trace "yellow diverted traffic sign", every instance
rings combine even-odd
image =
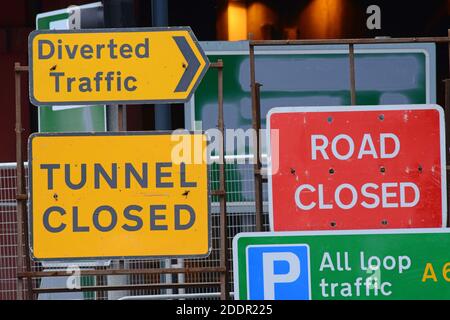
[[[128,257],[173,257],[206,256],[210,249],[210,226],[206,153],[206,138],[204,134],[134,133],[33,134],[29,139],[30,220],[31,251],[34,258],[41,260],[53,260]]]
[[[209,66],[209,62],[189,27],[172,27],[168,28],[65,30],[36,30],[29,35],[30,99],[34,105],[62,105],[96,103],[124,103],[129,104],[152,103],[172,103],[188,101]]]

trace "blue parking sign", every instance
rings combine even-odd
[[[305,244],[295,245],[251,245],[247,247],[247,265],[248,299],[253,300],[311,300],[310,279],[309,246]]]

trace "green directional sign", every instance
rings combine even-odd
[[[38,122],[39,132],[63,132],[98,131],[102,132],[107,130],[106,109],[104,105],[71,105],[63,106],[41,105],[38,111]],[[36,30],[62,30],[75,29],[98,28],[103,26],[103,7],[101,2],[96,2],[79,6],[72,6],[63,9],[41,13],[36,16]]]
[[[245,233],[238,234],[233,241],[235,298],[243,300],[263,299],[268,300],[322,300],[333,299],[346,300],[429,299],[450,299],[450,229],[403,229],[402,230],[378,231],[290,232]]]
[[[314,45],[312,46],[276,46],[255,48],[256,81],[262,84],[261,91],[261,126],[265,129],[267,112],[273,107],[292,106],[325,106],[350,105],[350,91],[348,45]],[[408,43],[397,44],[355,45],[356,96],[358,105],[409,104],[436,103],[436,76],[435,43]],[[249,129],[252,125],[251,90],[250,86],[249,45],[247,41],[206,41],[199,43],[211,62],[221,59],[224,64],[223,74],[224,122],[227,129]],[[185,128],[206,130],[217,126],[217,90],[210,90],[217,87],[217,69],[210,68],[195,92],[192,100],[185,106]],[[246,185],[253,183],[253,178],[244,174],[243,166],[229,163],[227,170],[234,178],[227,180],[227,190],[232,190],[237,199],[232,201],[254,201],[254,192],[246,192]],[[252,154],[249,139],[236,139],[236,143],[226,150],[227,157],[239,156]],[[261,152],[266,154],[265,139],[262,139]]]

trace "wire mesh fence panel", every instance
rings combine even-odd
[[[16,175],[14,166],[7,166],[0,170],[0,299],[4,300],[16,298],[16,277],[17,237],[16,215],[15,182]]]
[[[69,293],[47,293],[33,296],[39,299],[115,299],[126,296],[151,295],[167,295],[186,294],[215,293],[219,292],[218,286],[210,287],[193,287],[166,289],[141,288],[133,289],[133,286],[167,283],[218,283],[221,275],[217,272],[205,272],[203,273],[147,274],[84,276],[77,279],[79,286],[97,286],[130,285],[127,290],[117,291],[105,291],[101,290],[81,292],[76,295]],[[16,163],[2,163],[0,167],[0,300],[17,299],[17,213],[16,190]],[[253,169],[253,165],[247,164],[226,163],[226,173],[227,205],[228,238],[231,291],[233,291],[232,250],[232,239],[239,232],[255,231],[255,215]],[[211,250],[209,256],[205,258],[185,259],[147,259],[100,261],[91,265],[79,263],[80,269],[114,270],[129,269],[187,268],[220,267],[220,210],[217,196],[211,196]],[[65,286],[71,275],[75,275],[70,268],[67,277],[39,278],[33,278],[33,288],[56,288]],[[31,271],[54,270],[65,270],[69,264],[55,264],[31,262]],[[211,164],[209,168],[210,191],[217,190],[219,186],[219,165]],[[263,190],[264,207],[264,228],[268,231],[267,196],[267,189],[265,184]],[[217,295],[199,297],[195,299],[218,299]],[[76,261],[69,265],[77,265]]]

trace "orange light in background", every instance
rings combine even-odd
[[[247,10],[246,6],[245,1],[229,1],[228,6],[228,40],[232,41],[245,40],[247,39]]]
[[[253,39],[257,40],[264,39],[273,39],[273,31],[276,27],[278,23],[277,15],[275,11],[262,1],[254,1],[249,4],[248,9],[248,30],[252,35]]]
[[[352,6],[348,0],[316,0],[302,1],[298,5],[288,6],[285,9],[274,6],[271,1],[265,0],[254,0],[250,1],[240,0],[222,0],[219,7],[217,25],[217,35],[218,39],[223,40],[236,41],[248,39],[248,34],[252,34],[252,39],[256,40],[265,39],[276,39],[280,38],[291,39],[301,38],[305,39],[312,38],[340,38],[344,33],[345,20],[349,15],[347,11],[352,10]],[[296,19],[282,20],[285,16],[297,17]],[[297,10],[287,14],[284,10]],[[300,0],[288,0],[293,3]]]
[[[306,8],[301,12],[299,17],[300,27],[300,32],[303,38],[336,38],[341,36],[343,24],[343,15],[345,8],[345,0],[312,0]]]

